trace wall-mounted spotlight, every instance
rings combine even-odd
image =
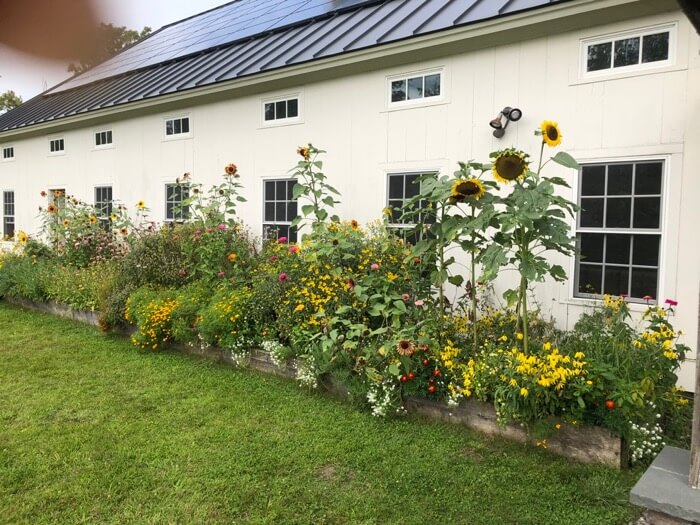
[[[498,115],[497,117],[490,121],[490,127],[494,128],[493,135],[498,138],[503,137],[506,129],[510,121],[518,121],[522,116],[522,111],[517,108],[505,107]],[[502,120],[505,119],[505,122]]]

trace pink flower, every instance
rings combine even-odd
[[[223,271],[221,271],[217,273],[217,277],[222,278],[225,276],[225,272]]]
[[[380,267],[378,263],[372,263],[370,267],[370,269],[374,271],[378,271]]]
[[[646,295],[642,297],[642,301],[643,300],[648,303],[649,302],[653,300],[653,297],[649,296],[650,295]]]
[[[406,293],[402,294],[402,300],[404,301],[408,301],[410,298],[410,294]]]
[[[298,247],[295,245],[290,245],[289,248],[289,252],[293,254],[298,252]]]
[[[226,225],[222,223],[218,225],[218,229],[222,231],[226,229]]]
[[[195,231],[195,235],[200,235],[202,234],[202,230],[198,229]]]
[[[286,243],[288,239],[287,238],[287,237],[282,236],[284,237],[279,237],[278,240],[279,243]]]
[[[420,300],[417,300],[413,303],[417,306],[419,306],[419,307],[424,305],[424,300],[418,299]]]
[[[209,233],[213,232],[213,228],[209,227],[208,227],[206,231]]]
[[[283,272],[279,274],[278,279],[280,282],[284,282],[288,280],[288,274],[287,274],[284,272]]]
[[[669,305],[671,307],[677,306],[678,304],[679,303],[675,300],[671,299],[666,299],[665,302],[665,304]]]
[[[270,261],[274,263],[275,262],[277,262],[279,258],[275,255],[274,255],[270,257]]]
[[[185,277],[187,275],[187,271],[183,269],[180,269],[178,273],[180,275],[178,276]]]

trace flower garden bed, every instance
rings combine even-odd
[[[623,449],[621,439],[600,427],[564,425],[555,434],[545,439],[534,439],[523,426],[512,424],[499,424],[494,406],[475,400],[463,400],[457,407],[449,407],[440,402],[408,396],[404,404],[405,412],[438,421],[464,425],[486,434],[495,434],[517,441],[545,447],[552,452],[578,462],[600,464],[619,469],[622,464]],[[171,349],[220,363],[247,368],[292,379],[297,377],[297,365],[295,359],[288,359],[284,365],[277,364],[270,353],[260,349],[251,349],[244,360],[235,359],[232,353],[220,348],[191,346],[176,343],[169,345]],[[44,303],[14,298],[5,298],[7,302],[24,308],[43,312],[99,327],[99,315],[91,311],[79,311],[55,302]],[[330,376],[320,378],[319,386],[325,391],[339,398],[347,398],[348,392],[342,383]]]

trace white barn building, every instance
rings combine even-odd
[[[217,183],[225,163],[238,165],[248,202],[239,207],[242,220],[261,236],[266,225],[285,229],[296,209],[287,193],[288,170],[297,162],[296,146],[309,142],[329,152],[324,158],[330,181],[342,194],[341,217],[365,222],[379,218],[384,207],[398,204],[412,192],[409,182],[419,173],[453,173],[459,160],[488,160],[489,152],[514,145],[537,156],[540,139],[532,134],[544,118],[558,121],[564,137],[562,147],[583,164],[580,172],[551,166],[572,183],[571,198],[584,208],[572,225],[584,256],[560,261],[570,275],[568,282],[537,284],[535,293],[546,316],[551,314],[562,327],[572,327],[581,312],[597,302],[603,292],[629,294],[634,312],[644,311],[644,295],[678,300],[674,324],[685,331],[684,341],[693,349],[681,372],[681,386],[693,390],[700,287],[700,91],[700,37],[675,0],[239,0],[165,27],[106,62],[55,87],[0,117],[0,186],[3,235],[40,230],[37,207],[47,204],[40,191],[59,189],[98,205],[114,199],[131,206],[144,199],[156,221],[177,220],[175,207],[181,195],[171,187],[185,171],[206,185]],[[494,137],[489,122],[506,107],[519,107],[523,118],[509,123],[503,138]]]

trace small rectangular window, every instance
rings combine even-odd
[[[165,185],[165,221],[185,222],[189,217],[189,208],[182,203],[189,198],[189,187],[187,184],[177,183]]]
[[[65,145],[63,137],[58,139],[54,139],[50,140],[50,152],[53,153],[63,152],[65,149]]]
[[[416,224],[430,224],[435,221],[428,212],[428,203],[424,200],[420,200],[414,203],[412,210],[405,209],[406,204],[420,194],[420,179],[426,176],[435,176],[434,171],[426,173],[393,173],[388,175],[387,208],[390,213],[389,222],[391,227],[397,232],[408,242],[414,244],[423,236],[415,231]],[[418,215],[408,221],[403,216],[406,211],[417,211]]]
[[[181,118],[167,119],[165,121],[165,132],[166,136],[172,136],[189,134],[190,130],[190,126],[189,117],[179,117]]]
[[[14,158],[14,147],[10,146],[6,147],[2,147],[2,156],[3,160],[9,160]]]
[[[599,297],[604,294],[629,296],[633,300],[642,301],[644,297],[657,298],[660,265],[662,184],[664,166],[662,161],[592,164],[582,166],[579,177],[580,183],[579,203],[580,209],[577,219],[577,240],[579,251],[576,260],[576,272],[575,295],[582,297]]]
[[[110,219],[113,209],[113,195],[111,186],[100,186],[95,187],[94,198],[94,206],[97,217],[102,227],[108,231],[110,228]]]
[[[287,121],[289,120],[299,118],[299,101],[298,97],[293,98],[286,98],[281,100],[271,101],[267,101],[263,103],[263,117],[265,122]]]
[[[95,146],[99,147],[108,145],[112,144],[112,130],[107,130],[105,131],[100,131],[95,133]]]
[[[421,74],[409,75],[399,78],[394,77],[389,80],[389,98],[392,105],[396,104],[413,103],[436,97],[440,97],[442,93],[442,72],[433,72],[428,74]]]
[[[277,239],[281,237],[287,238],[289,242],[297,242],[297,230],[290,224],[298,214],[297,201],[293,197],[293,188],[296,183],[296,179],[280,179],[278,180],[265,180],[263,190],[263,236],[268,239]]]
[[[4,191],[3,194],[2,210],[3,214],[3,238],[8,239],[14,238],[15,234],[15,196],[14,191]]]

